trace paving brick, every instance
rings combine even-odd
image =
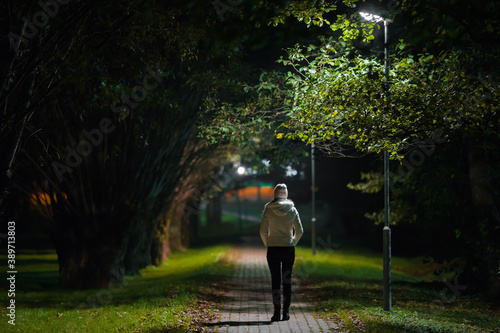
[[[212,331],[229,333],[238,332],[267,332],[271,333],[280,332],[340,332],[337,325],[316,317],[312,312],[312,306],[305,302],[297,290],[298,281],[294,280],[292,287],[293,294],[289,321],[270,322],[273,311],[271,292],[271,279],[266,260],[266,252],[265,248],[246,247],[237,249],[240,253],[237,257],[235,272],[229,280],[230,289],[220,317],[212,323]]]

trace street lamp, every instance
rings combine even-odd
[[[391,231],[389,223],[389,155],[388,151],[384,151],[384,217],[383,240],[383,286],[384,290],[383,293],[384,311],[390,312],[392,307],[391,286]],[[385,87],[386,95],[388,99],[389,70],[388,32],[388,25],[391,21],[380,16],[366,12],[360,12],[360,15],[366,20],[372,22],[377,22],[384,21],[384,61],[386,85]]]
[[[373,22],[386,21],[381,16],[373,14],[366,12],[360,12],[360,14],[366,21]]]
[[[239,193],[241,184],[240,183],[240,176],[244,175],[247,169],[243,166],[239,166],[236,171],[238,175],[236,178],[236,196],[238,211],[238,227],[241,232],[242,228],[242,218],[241,203],[241,199]]]

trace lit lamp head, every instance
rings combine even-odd
[[[244,167],[243,166],[239,166],[241,167],[238,167],[237,172],[239,175],[243,175],[245,172],[246,171]]]
[[[360,12],[360,15],[366,20],[370,22],[374,22],[385,21],[384,18],[378,15],[373,14],[365,12]]]

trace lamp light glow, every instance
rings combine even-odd
[[[384,17],[383,19],[381,16],[365,12],[360,12],[360,15],[366,20],[370,22],[375,22],[384,21]]]
[[[239,166],[241,167],[238,167],[237,172],[239,175],[243,175],[245,172],[246,171],[244,167],[243,166]]]

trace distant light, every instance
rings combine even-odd
[[[285,176],[288,177],[293,177],[297,175],[298,171],[293,168],[289,165],[287,167],[286,165],[285,172]]]
[[[373,14],[365,12],[360,12],[360,15],[366,20],[370,22],[374,22],[385,21],[383,20],[385,19],[380,16]]]
[[[244,167],[240,166],[239,168],[238,166],[237,172],[238,174],[243,175],[245,173],[246,169]]]

